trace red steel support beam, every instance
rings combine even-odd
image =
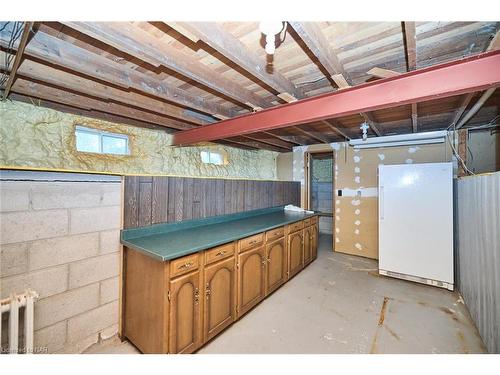
[[[245,115],[190,130],[174,133],[174,144],[179,145],[208,141],[257,132],[264,131],[365,112],[463,94],[500,86],[500,50],[472,56],[464,59],[409,72],[392,77],[318,96],[301,100],[276,107]]]

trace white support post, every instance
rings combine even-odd
[[[32,290],[26,290],[26,304],[24,318],[25,342],[25,354],[33,354],[33,339],[34,317],[34,298]]]
[[[10,300],[10,304],[9,327],[9,350],[10,354],[18,354],[18,322],[19,318],[18,301],[17,296],[11,293]]]

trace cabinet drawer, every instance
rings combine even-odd
[[[220,260],[223,259],[227,258],[233,255],[234,255],[235,245],[234,243],[230,243],[225,245],[219,246],[215,248],[205,251],[205,264],[210,264]]]
[[[289,225],[289,233],[291,233],[299,230],[303,228],[303,223],[304,222],[300,221]]]
[[[263,244],[264,238],[264,233],[262,233],[240,240],[240,242],[239,251],[242,252],[260,245]]]
[[[318,216],[315,216],[311,218],[311,223],[313,224],[317,224],[318,222]]]
[[[311,225],[312,219],[313,218],[308,218],[303,220],[304,227],[306,227],[310,225]]]
[[[266,242],[274,241],[275,240],[283,236],[284,234],[284,229],[285,228],[281,227],[266,232]]]
[[[172,278],[185,274],[194,270],[198,269],[199,265],[199,254],[195,253],[187,256],[170,261],[170,278]]]

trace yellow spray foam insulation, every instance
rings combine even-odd
[[[232,178],[276,180],[276,158],[279,153],[263,150],[252,151],[213,144],[205,144],[193,147],[172,147],[172,136],[166,132],[104,121],[65,113],[31,104],[13,101],[0,102],[0,168],[12,168],[54,170],[119,174],[128,175],[167,175],[197,177]],[[110,155],[76,152],[74,130],[76,125],[129,135],[131,155]],[[208,149],[225,153],[228,163],[223,166],[201,163],[200,151]]]

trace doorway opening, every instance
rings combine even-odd
[[[333,231],[334,189],[333,170],[334,172],[334,156],[333,152],[310,152],[306,154],[307,181],[306,186],[306,203],[307,209],[319,212],[319,232],[326,234],[333,235]]]

